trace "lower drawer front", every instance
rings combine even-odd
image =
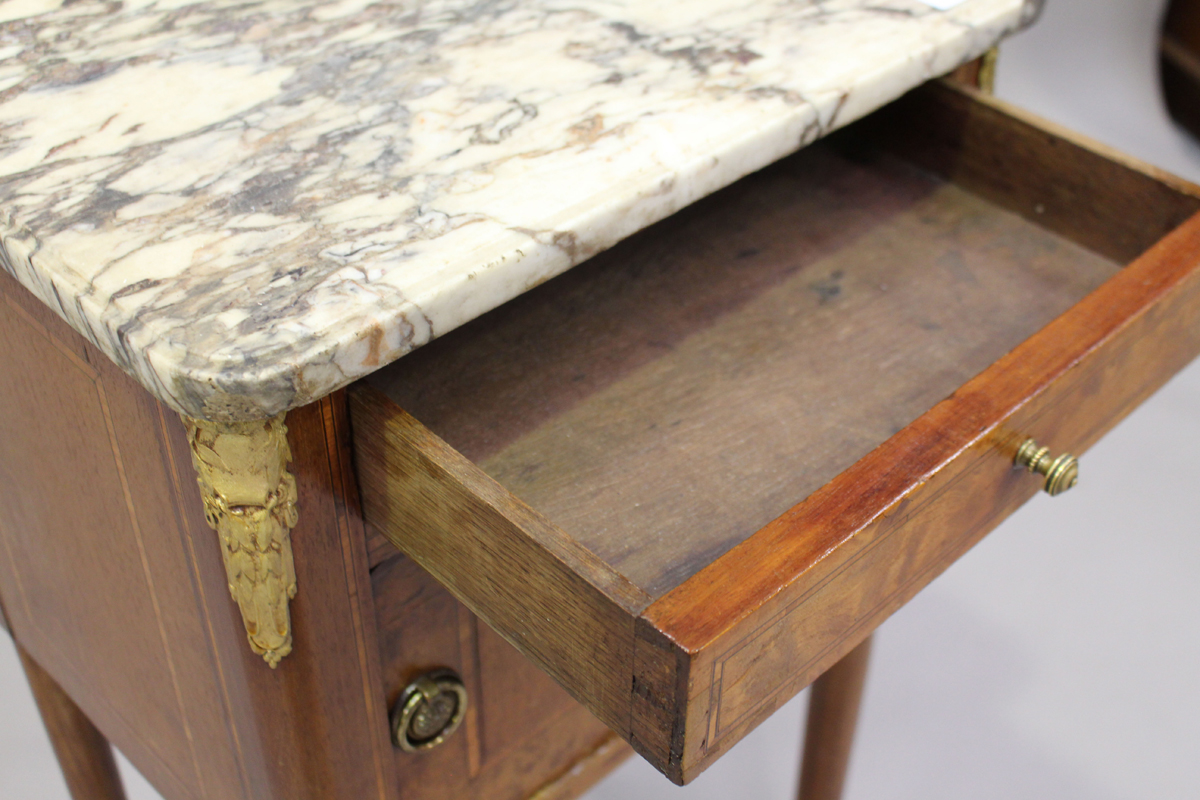
[[[436,670],[452,670],[462,681],[467,691],[467,711],[458,728],[435,748],[410,752],[394,749],[401,796],[431,800],[520,800],[535,796],[540,800],[565,800],[579,795],[632,753],[627,745],[517,651],[482,623],[412,560],[397,554],[372,569],[372,585],[376,606],[387,708],[394,709],[406,685]]]
[[[1200,193],[1194,188],[971,91],[934,84],[786,162],[749,178],[436,342],[351,390],[357,462],[366,515],[375,528],[671,779],[686,783],[867,635],[1039,488],[1041,479],[1012,467],[1017,448],[1031,436],[1056,453],[1080,453],[1200,351]]]

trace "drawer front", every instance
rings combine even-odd
[[[761,219],[787,198],[787,182],[761,182],[706,201],[712,231],[687,221],[645,232],[572,289],[539,288],[520,300],[519,313],[499,310],[397,365],[399,373],[350,390],[358,470],[366,515],[376,529],[672,780],[685,784],[844,654],[1040,488],[1039,478],[1013,468],[1015,450],[1029,436],[1058,452],[1080,453],[1200,351],[1200,190],[970,91],[932,85],[836,139],[851,155],[849,172],[838,172],[840,152],[780,167],[870,195],[833,197],[859,216],[835,237],[795,230],[822,208],[809,199],[763,232]],[[553,479],[564,462],[550,442],[586,455],[596,442],[613,442],[660,505],[693,522],[704,497],[689,496],[688,475],[720,487],[723,469],[743,468],[755,450],[679,450],[679,474],[657,476],[644,460],[669,450],[671,418],[657,420],[615,400],[635,381],[641,392],[692,400],[704,393],[707,353],[726,358],[720,369],[740,380],[741,359],[778,354],[772,320],[738,314],[764,296],[781,315],[808,313],[797,342],[831,322],[854,335],[881,322],[880,308],[907,315],[897,330],[918,329],[922,304],[858,304],[863,288],[886,295],[888,272],[807,274],[786,259],[815,242],[852,270],[855,258],[887,258],[887,248],[851,249],[871,236],[876,208],[880,227],[901,218],[926,197],[949,197],[905,165],[895,186],[874,185],[866,171],[880,161],[854,161],[863,143],[938,175],[963,200],[963,228],[984,201],[1000,238],[959,238],[955,225],[931,231],[944,257],[926,286],[957,270],[963,246],[1005,247],[1007,270],[1029,222],[1059,238],[1083,272],[1092,257],[1128,264],[1031,326],[871,444],[758,523],[730,547],[696,546],[703,563],[660,591],[627,568],[629,549],[595,547],[611,503],[630,496],[629,480],[619,488]],[[586,307],[655,309],[655,304],[629,305],[644,271],[659,285],[669,337],[648,334],[619,354],[537,346],[563,329],[602,337],[619,325]],[[708,417],[691,417],[688,425],[727,426],[715,440],[732,448],[773,447],[769,463],[788,463],[770,438],[774,419],[738,417],[741,403],[716,402]],[[855,430],[855,420],[841,419],[837,380],[806,384],[802,358],[793,373],[754,377],[770,391],[794,383],[832,416],[829,425]],[[705,234],[695,257],[712,260],[695,275],[733,281],[736,303],[656,264]],[[543,483],[536,475],[494,469],[493,452],[535,440],[548,455]],[[729,240],[745,228],[762,232],[765,252],[783,253],[779,275],[738,265],[760,251]],[[687,524],[635,532],[616,542],[636,549],[641,536],[665,553],[687,547]],[[601,432],[584,447],[571,432],[591,435],[585,425],[554,426],[582,408],[604,415],[587,423]],[[862,316],[839,321],[828,306],[852,292]],[[1059,245],[1042,237],[1029,258],[1043,266]],[[593,538],[575,535],[563,519],[591,524]],[[614,507],[611,526],[645,516]],[[558,307],[590,317],[571,330]],[[602,381],[583,367],[603,360]],[[641,258],[645,264],[622,273],[618,264]],[[686,360],[670,358],[701,339]],[[934,296],[953,299],[954,290],[938,286]],[[874,388],[856,375],[855,392]],[[949,365],[953,346],[936,352]],[[429,415],[436,433],[417,420]]]
[[[436,669],[451,669],[460,677],[467,690],[468,702],[465,718],[456,731],[435,748],[413,752],[394,749],[400,796],[436,800],[511,798],[567,798],[579,795],[632,753],[625,743],[574,701],[545,674],[480,621],[412,560],[397,554],[371,570],[383,672],[383,683],[388,708],[394,708],[406,685]]]
[[[686,720],[673,729],[674,740],[663,742],[689,776],[706,766],[849,651],[985,535],[1040,490],[1042,480],[1012,465],[1016,449],[1029,436],[1058,452],[1082,453],[1200,352],[1200,273],[1193,267],[1200,252],[1200,220],[1193,220],[1072,310],[820,492],[645,612],[639,631],[637,679],[651,686],[663,660],[683,651],[695,654],[674,686],[649,688],[636,696],[677,698],[678,708],[647,705],[647,735],[659,735],[671,719]],[[859,484],[875,482],[879,498],[899,497],[885,508],[863,503]],[[763,577],[774,571],[799,576],[783,586]],[[712,621],[741,618],[722,631]]]

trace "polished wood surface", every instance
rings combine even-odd
[[[811,685],[797,800],[840,800],[843,794],[866,677],[872,640],[869,636]]]
[[[69,792],[73,800],[126,800],[122,784],[110,744],[66,693],[19,645],[18,654],[63,774]]]
[[[585,755],[568,770],[559,774],[540,788],[530,796],[528,800],[572,800],[594,785],[634,753],[618,735],[610,733],[595,749]]]
[[[994,90],[995,72],[1000,48],[996,47],[989,51],[982,56],[962,65],[946,75],[944,80],[964,85],[991,94]]]
[[[784,702],[856,647],[874,628],[1040,488],[1039,481],[1011,468],[1016,446],[1029,434],[1058,451],[1080,452],[1200,351],[1200,231],[1198,190],[969,90],[939,85],[917,93],[828,143],[745,182],[765,191],[722,193],[613,251],[608,281],[578,269],[489,316],[405,359],[371,383],[351,390],[357,460],[367,516],[379,529],[677,783],[693,778]],[[805,163],[831,192],[792,217],[779,212],[786,190],[769,191],[771,174]],[[973,362],[958,346],[972,335],[966,324],[941,341],[948,320],[956,303],[994,339],[1007,323],[1013,337]],[[727,381],[708,406],[688,403],[707,385],[694,374]],[[872,343],[874,351],[838,350],[839,339]],[[656,404],[685,410],[672,418],[644,412]],[[661,289],[655,304],[636,305],[646,288]],[[777,345],[790,324],[798,333],[791,347]],[[909,350],[927,351],[925,363],[903,361]],[[771,504],[754,503],[787,481]],[[703,538],[738,526],[726,541]],[[903,301],[906,279],[921,289]],[[710,252],[713,268],[695,272]],[[890,271],[878,263],[898,252]],[[756,389],[737,395],[739,379]]]

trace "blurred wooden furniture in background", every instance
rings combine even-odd
[[[1200,138],[1200,3],[1195,0],[1171,0],[1164,21],[1160,44],[1159,63],[1163,92],[1168,110],[1172,117],[1196,137]]]

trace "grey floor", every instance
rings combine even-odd
[[[1034,499],[879,630],[847,793],[850,800],[1050,798],[1061,800],[1200,798],[1200,450],[1200,367],[1199,362],[1186,370],[1084,457],[1082,485],[1067,496]],[[1200,182],[1200,149],[1169,123],[1156,96],[1154,50],[1160,0],[1050,0],[1041,24],[1004,46],[998,86],[1000,96],[1174,172]],[[641,761],[631,760],[589,793],[586,800],[790,798],[793,790],[805,698],[802,694],[691,785],[677,790]],[[4,800],[66,800],[66,793],[8,638],[0,637],[0,796]],[[159,796],[125,765],[130,800],[154,800]]]

